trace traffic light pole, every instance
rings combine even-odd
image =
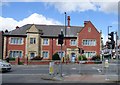
[[[62,78],[62,43],[61,45],[61,56],[60,67],[61,68],[60,71],[60,75]]]
[[[116,33],[116,51],[115,49],[116,55],[117,63],[118,71],[117,69],[118,78],[120,74],[119,73],[119,64],[118,51],[118,42],[117,44],[118,40],[118,36],[116,31],[115,35]]]

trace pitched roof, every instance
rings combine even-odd
[[[59,33],[60,35],[61,29],[63,29],[63,33],[65,34],[65,26],[59,25],[39,25],[35,24],[35,26],[38,30],[42,30],[43,35],[41,36],[58,36]],[[7,34],[8,35],[26,35],[27,28],[28,29],[34,24],[28,24],[26,25],[25,25],[12,31]],[[70,28],[66,28],[67,29],[66,34],[68,36],[72,36],[70,37],[74,36],[73,37],[77,36],[77,33],[81,31],[83,28],[84,27],[76,26],[71,26]]]

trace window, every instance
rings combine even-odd
[[[23,42],[23,38],[16,37],[12,37],[10,41],[11,44],[22,44]]]
[[[21,58],[23,54],[22,55],[22,51],[10,51],[10,55],[8,55],[12,58],[13,57],[20,57]]]
[[[35,57],[35,53],[33,52],[30,53],[30,58],[33,59],[31,58]]]
[[[61,52],[59,50],[58,54],[61,59]],[[62,57],[64,57],[64,52],[62,52]]]
[[[43,51],[42,55],[44,59],[45,58],[48,58],[49,54],[48,56],[48,51]]]
[[[96,40],[83,40],[83,46],[95,46],[96,44]]]
[[[46,38],[47,39],[43,39],[43,45],[48,45],[49,44],[49,40]]]
[[[85,54],[87,58],[91,58],[92,56],[96,55],[96,52],[84,52],[84,56]]]
[[[30,38],[30,44],[35,44],[36,42],[36,38]]]
[[[76,40],[70,40],[70,45],[72,46],[76,46]]]

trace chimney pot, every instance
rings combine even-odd
[[[20,26],[16,26],[16,29],[20,28],[18,27]]]

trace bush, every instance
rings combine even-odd
[[[86,56],[84,55],[82,55],[78,57],[79,62],[81,60],[87,60]]]
[[[23,62],[19,62],[19,65],[23,65]]]
[[[52,57],[52,60],[60,60],[60,58],[58,54],[59,53],[55,53]]]
[[[11,61],[15,61],[15,57],[10,57],[9,60]]]
[[[93,55],[92,60],[99,61],[100,61],[100,56],[98,55],[95,56],[94,57]]]
[[[36,56],[31,59],[32,60],[42,60],[43,58],[44,57]]]

